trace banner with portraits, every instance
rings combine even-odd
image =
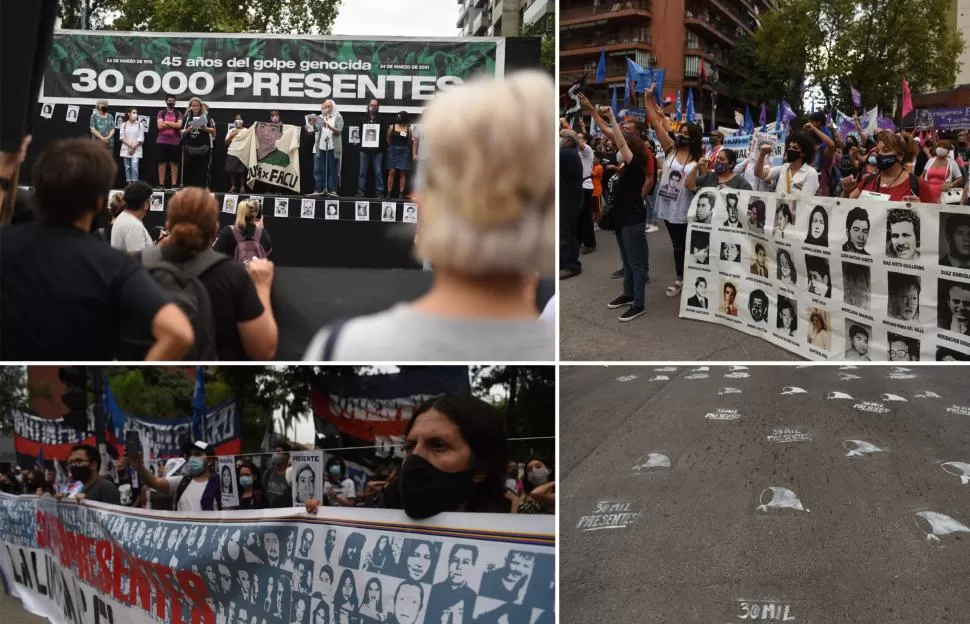
[[[345,622],[415,624],[474,622],[521,624],[552,624],[555,620],[555,517],[482,514],[442,514],[416,524],[399,511],[325,508],[316,516],[293,517],[291,509],[194,514],[135,510],[93,503],[56,502],[52,499],[0,494],[0,575],[8,591],[21,599],[26,609],[57,624],[147,624],[161,621],[191,624],[312,624]]]
[[[726,325],[765,340],[808,359],[873,361],[970,360],[970,213],[958,206],[894,202],[871,198],[854,200],[703,188],[695,196],[690,209],[681,317]]]
[[[257,122],[251,127],[239,131],[228,148],[228,154],[237,157],[246,167],[248,174],[246,185],[252,188],[256,181],[284,188],[292,192],[300,192],[300,163],[299,159],[301,128],[292,125],[266,122]]]

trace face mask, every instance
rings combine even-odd
[[[445,511],[453,511],[466,501],[474,487],[472,470],[453,473],[445,472],[438,469],[425,459],[417,455],[410,455],[402,465],[400,480],[400,492],[405,513],[410,517],[416,519],[424,519]]]
[[[885,171],[891,168],[895,165],[897,161],[897,157],[894,153],[890,155],[876,155],[876,165],[880,171]]]
[[[872,165],[876,165],[877,163],[877,159],[875,155],[870,155],[867,160],[868,164]]]
[[[280,118],[277,116],[272,116],[271,118],[271,122],[274,123],[279,123]]]
[[[241,127],[243,124],[243,120],[239,119],[237,119],[236,121],[235,119],[235,124],[237,127]]]
[[[168,108],[174,108],[175,104],[175,102],[173,101],[167,101],[166,104]]]
[[[195,456],[189,458],[186,464],[186,471],[189,476],[198,476],[205,470],[205,463],[203,458]]]
[[[728,172],[731,168],[730,163],[715,162],[714,167],[714,171],[718,174],[722,174]]]
[[[937,157],[943,158],[947,156],[948,155],[948,151],[944,148],[940,147],[938,147],[935,152]]]
[[[104,113],[108,112],[108,108],[107,106],[103,106],[100,108],[101,112],[105,112]]]
[[[254,480],[252,476],[241,476],[240,479],[240,486],[243,488],[248,488],[253,486]]]
[[[542,467],[534,470],[528,474],[528,479],[531,485],[536,486],[542,485],[548,482],[550,473],[549,468]]]
[[[330,476],[335,477],[339,477],[341,473],[341,468],[338,466],[331,466],[328,470]]]
[[[689,138],[683,135],[677,135],[675,140],[675,144],[677,148],[682,148],[688,146],[689,142]]]
[[[273,454],[272,458],[272,462],[275,466],[279,467],[287,463],[288,458],[286,454],[277,452]]]
[[[87,483],[91,476],[91,468],[88,466],[70,466],[70,472],[72,479],[83,483]]]
[[[802,154],[800,151],[792,150],[787,150],[787,159],[789,163],[798,161],[802,159]]]

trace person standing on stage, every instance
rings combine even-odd
[[[380,143],[376,146],[368,147],[361,147],[360,156],[360,168],[357,197],[365,197],[368,173],[370,171],[374,178],[375,190],[378,197],[384,197],[383,160],[383,147]],[[373,98],[369,103],[366,116],[363,124],[379,124],[379,101]],[[382,134],[377,132],[378,138]]]
[[[340,174],[340,161],[342,154],[342,143],[341,136],[344,126],[344,122],[333,100],[327,100],[321,106],[321,115],[311,115],[306,130],[314,133],[314,176],[315,184],[314,195],[327,195],[335,197],[339,196]]]
[[[181,132],[184,140],[184,159],[183,182],[185,186],[194,186],[209,188],[209,182],[212,147],[212,140],[216,132],[215,123],[207,108],[198,97],[192,97],[183,119],[183,127]]]
[[[158,188],[165,188],[167,169],[171,169],[171,187],[177,188],[179,183],[180,143],[180,132],[183,116],[175,107],[175,96],[166,96],[166,108],[158,112],[157,117],[158,134],[157,139],[158,167]]]

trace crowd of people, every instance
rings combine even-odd
[[[103,140],[69,139],[51,143],[39,155],[32,173],[33,194],[19,193],[13,224],[0,230],[0,358],[7,361],[107,361],[118,359],[233,361],[273,359],[278,349],[279,333],[271,303],[274,265],[268,258],[273,246],[258,203],[244,200],[237,206],[236,223],[219,230],[219,205],[209,190],[205,168],[191,163],[209,156],[191,155],[187,141],[181,164],[183,178],[193,180],[168,200],[165,227],[154,236],[144,226],[153,188],[137,179],[109,206],[117,165],[105,144],[114,141],[114,130],[92,125]],[[554,88],[547,74],[520,71],[503,79],[474,81],[439,96],[424,113],[422,132],[429,138],[416,200],[421,214],[414,254],[434,271],[433,285],[424,296],[381,313],[323,327],[305,351],[307,360],[442,360],[549,361],[555,358],[555,323],[541,319],[536,299],[539,275],[551,271],[554,240],[554,168],[551,164],[527,170],[515,165],[515,153],[551,154],[552,131],[543,119]],[[159,141],[176,140],[165,132],[197,133],[204,144],[213,122],[202,102],[194,98],[184,116],[170,107],[159,113]],[[500,149],[488,144],[488,123],[500,117],[511,123],[529,123]],[[395,150],[388,185],[402,184],[411,164],[402,150]],[[393,148],[410,131],[405,116],[390,131]],[[24,162],[28,140],[19,154],[4,155],[4,162]],[[374,153],[368,157],[375,176],[381,159]],[[72,310],[72,324],[61,322],[65,310]],[[124,141],[144,149],[126,133]],[[334,124],[317,116],[314,124]],[[102,106],[97,114],[110,118]]]
[[[854,121],[855,131],[844,136],[823,112],[812,113],[801,127],[793,127],[785,140],[783,164],[772,166],[768,161],[775,148],[769,143],[754,144],[747,158],[739,159],[735,151],[725,147],[723,132],[712,131],[705,142],[703,129],[699,124],[674,122],[669,100],[658,105],[652,84],[642,95],[647,124],[629,116],[617,121],[610,106],[594,106],[585,95],[578,95],[581,110],[578,133],[564,118],[560,132],[560,246],[559,279],[569,279],[582,273],[581,255],[596,251],[596,231],[612,230],[617,240],[622,267],[610,276],[623,280],[622,294],[606,304],[609,309],[624,309],[617,320],[627,322],[646,314],[645,284],[649,282],[649,255],[647,234],[657,231],[657,220],[663,221],[673,246],[675,280],[665,288],[666,297],[678,297],[682,291],[688,226],[687,213],[696,193],[705,188],[726,188],[825,197],[858,198],[865,192],[876,193],[890,201],[941,203],[962,187],[961,204],[968,204],[970,145],[967,131],[955,132],[949,139],[937,131],[880,131],[868,134],[856,115]],[[781,237],[795,218],[785,202],[779,202],[775,222]],[[691,243],[691,254],[709,254],[708,247],[698,235]],[[759,213],[755,201],[749,219],[763,227],[765,218],[763,202]],[[725,226],[740,225],[737,206],[728,206],[729,218]],[[708,216],[713,209],[710,201],[699,201],[697,210]],[[751,272],[768,277],[763,260],[760,265],[752,264]],[[589,117],[596,138],[589,140],[583,117]],[[808,243],[823,244],[809,233]],[[737,250],[722,249],[723,256]],[[820,227],[827,233],[827,222]]]

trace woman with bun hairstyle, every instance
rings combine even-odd
[[[539,273],[551,274],[555,260],[556,228],[555,124],[549,122],[549,102],[554,99],[555,87],[550,77],[540,71],[521,71],[499,78],[478,79],[437,95],[422,117],[423,160],[414,195],[421,221],[421,232],[415,244],[415,258],[429,261],[434,266],[432,287],[421,297],[380,313],[325,327],[315,335],[304,357],[310,361],[333,360],[454,360],[536,361],[554,359],[556,339],[553,324],[540,322],[535,292]],[[495,128],[515,128],[497,141]],[[522,155],[527,153],[534,166],[522,167]]]
[[[269,260],[257,259],[244,265],[211,248],[218,229],[218,205],[214,196],[207,190],[195,187],[181,189],[168,203],[166,227],[169,233],[156,249],[142,252],[144,265],[148,253],[159,254],[162,260],[181,265],[183,269],[197,275],[209,295],[214,323],[214,343],[220,361],[270,360],[275,357],[278,344],[278,329],[269,300],[273,278],[273,264]]]

